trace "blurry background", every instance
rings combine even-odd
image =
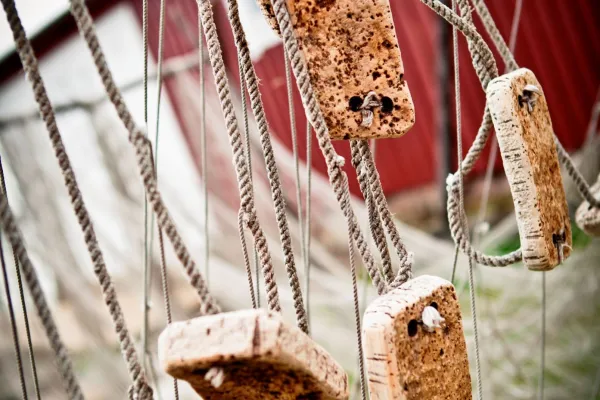
[[[12,35],[3,14],[0,20],[0,150],[7,175],[9,198],[59,325],[88,399],[124,398],[129,383],[125,366],[48,139],[12,42]],[[144,231],[144,196],[131,146],[112,106],[107,101],[88,50],[77,33],[66,0],[16,0],[18,10],[41,63],[41,71],[66,144],[132,333],[139,340],[142,322]],[[226,310],[251,307],[237,230],[238,191],[231,160],[231,153],[210,66],[206,63],[207,182],[200,181],[200,134],[201,109],[198,64],[197,3],[192,0],[168,0],[166,6],[164,84],[161,112],[158,172],[162,194],[197,262],[210,250],[208,270],[210,289]],[[450,278],[454,253],[445,215],[445,177],[456,167],[451,40],[451,28],[417,0],[391,0],[407,80],[416,106],[416,125],[404,138],[377,141],[376,160],[384,188],[404,241],[416,257],[415,273]],[[556,134],[575,158],[588,182],[600,172],[600,138],[598,131],[600,72],[600,4],[593,0],[524,0],[515,55],[521,66],[533,69],[544,88]],[[600,245],[573,226],[575,252],[564,264],[547,275],[546,399],[593,399],[600,383]],[[540,323],[541,275],[518,265],[502,269],[476,268],[477,303],[485,398],[535,398],[540,374]],[[311,278],[311,325],[314,338],[345,367],[354,383],[357,376],[356,345],[345,223],[327,179],[324,159],[314,142],[313,151]],[[240,0],[240,10],[258,75],[286,200],[297,262],[303,279],[293,157],[282,47],[253,0]],[[143,41],[141,28],[142,0],[88,0],[108,63],[138,123],[143,125]],[[510,194],[499,156],[484,211],[491,228],[480,237],[479,244],[484,251],[500,254],[520,246]],[[250,122],[257,207],[272,250],[286,319],[293,323],[293,311],[256,124]],[[473,70],[465,41],[461,36],[462,119],[465,148],[472,142],[481,121],[485,97]],[[48,345],[32,305],[28,301],[36,362],[44,399],[61,399],[65,397]],[[0,399],[18,399],[20,394],[4,291],[0,297]],[[174,320],[196,317],[199,302],[167,244],[168,265]],[[214,9],[239,117],[241,113],[237,59],[224,1],[214,0]],[[149,133],[153,138],[155,130],[159,0],[149,0],[151,62],[149,90]],[[155,358],[157,336],[166,324],[160,283],[158,246],[154,246],[150,345]],[[466,186],[466,205],[472,226],[478,219],[489,146]],[[466,260],[461,256],[455,284],[461,296],[465,333],[472,356],[472,325],[468,294]],[[490,0],[486,1],[504,38],[508,39],[516,0]],[[306,189],[306,123],[298,91],[294,91],[303,197]],[[348,168],[354,205],[366,230],[368,220],[355,176]],[[210,249],[204,248],[202,189],[208,185]],[[375,295],[362,269],[359,287],[362,310]],[[170,382],[157,365],[161,398],[173,398]],[[572,212],[581,202],[569,179],[564,180]],[[18,293],[9,247],[5,243],[13,297]],[[26,344],[20,306],[14,297],[22,347]],[[349,161],[349,143],[338,142],[335,149]],[[196,398],[182,383],[182,398]],[[30,371],[26,346],[23,350],[26,373]]]

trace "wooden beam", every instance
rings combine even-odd
[[[280,315],[260,309],[252,309],[202,317],[168,326],[159,338],[159,358],[164,370],[175,378],[187,381],[205,400],[216,399],[228,400],[239,399],[255,400],[262,399],[315,399],[336,400],[348,399],[348,385],[346,373],[336,361],[322,348],[296,327],[288,326]]]
[[[450,282],[438,277],[423,275],[407,282],[400,287],[375,300],[365,311],[363,326],[363,339],[370,396],[371,400],[395,399],[434,399],[463,400],[471,398],[471,382],[465,341],[463,333],[459,303],[454,288]],[[443,321],[430,318],[430,313],[441,316]]]
[[[531,270],[551,270],[569,256],[572,242],[570,221],[551,120],[545,96],[534,74],[530,70],[522,68],[495,79],[488,86],[487,97],[506,173],[513,197],[516,213],[524,264]]]

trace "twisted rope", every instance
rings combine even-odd
[[[115,83],[107,64],[96,34],[93,22],[88,9],[83,0],[70,0],[70,10],[90,51],[106,92],[118,115],[128,132],[128,139],[135,149],[137,163],[148,198],[156,215],[159,226],[164,231],[172,245],[177,258],[182,264],[190,282],[200,296],[201,304],[200,313],[205,314],[214,314],[220,312],[220,308],[209,292],[203,277],[198,270],[169,213],[162,199],[152,167],[152,153],[150,143],[144,134],[135,124],[131,114],[124,101],[121,93]]]
[[[73,369],[66,347],[63,342],[58,331],[35,270],[26,251],[22,235],[16,224],[14,216],[9,206],[7,197],[4,193],[0,193],[0,223],[13,249],[14,254],[20,262],[22,272],[38,315],[55,356],[56,363],[69,399],[83,400],[84,397]],[[13,2],[9,0],[2,0],[5,10],[11,21],[11,26],[13,26],[14,17],[7,4]],[[14,3],[12,9],[14,10]]]
[[[258,79],[251,58],[243,27],[240,20],[237,0],[227,0],[228,16],[233,32],[238,54],[238,61],[243,72],[245,85],[250,97],[250,104],[257,123],[261,145],[264,156],[271,192],[275,210],[275,214],[284,256],[284,262],[293,298],[297,324],[305,333],[309,333],[307,314],[303,300],[301,287],[295,264],[289,227],[285,211],[286,207],[285,200],[282,192],[279,174],[275,159],[270,137],[269,130],[258,86]],[[290,103],[292,129],[295,136],[295,122],[293,118],[293,103]],[[298,201],[300,226],[302,226],[301,207],[302,202]],[[305,239],[301,234],[302,248],[305,248]],[[291,91],[291,87],[288,83],[288,91]],[[286,58],[285,62],[287,67],[288,63]],[[291,92],[287,96],[291,98]]]
[[[357,173],[360,189],[366,202],[368,212],[369,224],[371,230],[371,234],[380,253],[382,260],[384,277],[388,283],[394,279],[391,259],[385,235],[379,213],[374,201],[372,193],[369,186],[368,178],[366,168],[363,163],[358,144],[358,140],[352,140],[350,143],[351,148],[352,164]]]
[[[341,209],[347,221],[348,228],[352,235],[364,263],[379,294],[385,293],[389,288],[376,266],[358,222],[350,203],[350,198],[347,177],[342,168],[345,160],[338,155],[332,145],[324,119],[311,84],[306,63],[299,49],[298,41],[294,35],[288,11],[284,0],[273,0],[274,13],[279,25],[284,44],[285,50],[291,62],[292,67],[305,109],[306,114],[316,132],[319,146],[324,156],[328,170],[329,179]]]
[[[271,311],[281,312],[281,309],[272,260],[264,233],[260,225],[256,212],[252,190],[252,185],[247,160],[244,154],[242,138],[240,134],[234,110],[220,44],[212,11],[212,6],[209,0],[198,0],[202,24],[208,47],[210,60],[224,117],[232,151],[240,195],[240,206],[244,213],[244,222],[253,235],[255,247],[261,262],[267,293],[268,306]]]
[[[44,121],[49,134],[50,140],[63,175],[66,187],[77,219],[83,233],[87,249],[94,266],[94,270],[101,287],[105,303],[109,310],[116,332],[118,336],[122,354],[125,360],[137,394],[143,399],[152,399],[152,391],[147,382],[138,360],[134,345],[128,332],[120,306],[100,249],[89,214],[85,205],[67,154],[55,119],[54,112],[46,92],[43,81],[39,73],[38,63],[22,26],[13,0],[2,0],[12,30],[19,55],[28,78],[32,85],[35,99],[38,104],[41,116]],[[68,379],[74,379],[70,375]]]

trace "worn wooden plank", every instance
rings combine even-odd
[[[400,287],[375,300],[365,311],[363,326],[363,338],[370,396],[371,400],[430,399],[458,399],[462,400],[471,398],[471,382],[466,348],[459,305],[454,288],[450,282],[438,277],[423,275],[407,282]],[[424,310],[427,306],[436,308],[444,320],[441,326],[430,331],[422,322]]]
[[[175,378],[185,380],[206,400],[215,399],[227,400],[240,399],[256,400],[261,399],[273,399],[294,400],[303,398],[335,400],[349,398],[347,376],[340,365],[322,348],[296,327],[287,325],[279,315],[258,308],[258,310],[246,310],[196,318],[188,321],[173,323],[164,330],[159,339],[159,358],[164,370]]]
[[[404,74],[403,65],[388,0],[357,1],[353,0],[287,0],[288,8],[292,17],[293,28],[308,66],[310,78],[332,139],[362,139],[400,137],[414,125],[415,119],[414,106]],[[369,92],[374,92],[374,104],[369,108],[373,110],[372,123],[368,126],[363,126],[364,116],[360,108]],[[258,0],[272,27],[277,31],[277,25],[270,0]]]
[[[576,221],[578,226],[588,235],[597,237],[600,236],[600,209],[591,207],[587,201],[584,201],[578,208],[576,212]],[[591,190],[596,198],[600,199],[600,174],[596,182],[592,187]]]
[[[534,74],[529,69],[520,69],[494,79],[488,86],[487,97],[500,148],[504,166],[511,190],[516,212],[524,263],[531,270],[551,270],[561,262],[569,256],[572,242],[570,221],[548,106],[542,89]],[[532,85],[539,89],[539,94],[526,89],[527,85]]]

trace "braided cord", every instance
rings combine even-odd
[[[150,143],[145,135],[135,124],[132,116],[124,101],[121,93],[115,83],[107,64],[96,34],[93,22],[88,9],[83,0],[70,0],[71,6],[70,10],[90,51],[108,97],[113,104],[120,119],[129,133],[129,140],[135,149],[137,163],[148,198],[156,215],[159,226],[165,232],[174,249],[177,258],[181,262],[191,284],[196,289],[201,301],[200,313],[205,314],[214,314],[220,312],[220,308],[209,292],[205,280],[198,270],[169,213],[162,199],[157,183],[152,165],[152,152]]]

